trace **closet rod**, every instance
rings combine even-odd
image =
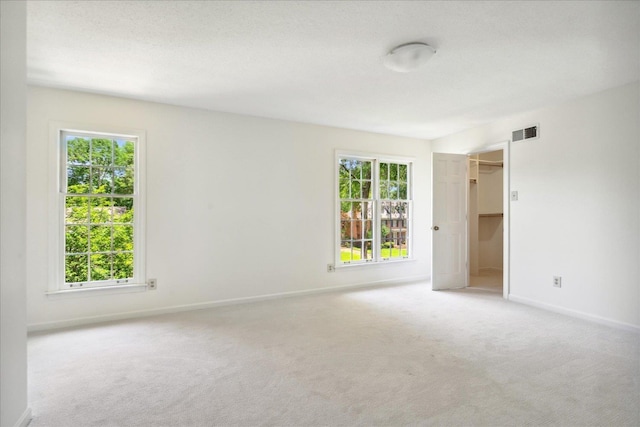
[[[479,160],[475,160],[480,164],[478,165],[503,167],[503,162],[501,161],[497,161]]]

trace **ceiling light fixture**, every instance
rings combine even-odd
[[[413,71],[424,65],[437,51],[431,46],[425,43],[419,42],[411,42],[394,47],[383,59],[383,64],[388,68],[394,71],[403,73]]]

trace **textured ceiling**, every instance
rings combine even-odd
[[[28,79],[30,83],[215,110],[429,139],[467,129],[508,115],[561,102],[640,79],[640,2],[590,1],[498,2],[298,1],[270,2],[120,1],[28,1]],[[424,41],[434,46],[438,52],[426,66],[415,73],[396,73],[383,68],[381,58],[395,45],[411,41]]]

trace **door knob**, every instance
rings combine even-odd
[[[431,228],[435,231],[438,231],[439,230],[439,226],[434,226]]]

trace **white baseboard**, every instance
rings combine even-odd
[[[22,415],[18,420],[15,425],[15,427],[26,427],[30,422],[32,418],[31,409],[27,408]]]
[[[549,304],[511,294],[507,297],[511,301],[546,310],[573,317],[582,319],[612,327],[619,329],[640,333],[640,326],[635,325],[583,312]]]
[[[125,312],[96,316],[76,318],[56,321],[37,323],[28,325],[27,330],[31,332],[63,328],[110,321],[120,320],[187,311],[205,309],[229,305],[250,303],[282,298],[317,294],[371,287],[388,286],[392,286],[430,280],[430,276],[415,276],[397,279],[392,279],[323,288],[269,294],[250,297],[237,298],[182,305],[135,311]]]

